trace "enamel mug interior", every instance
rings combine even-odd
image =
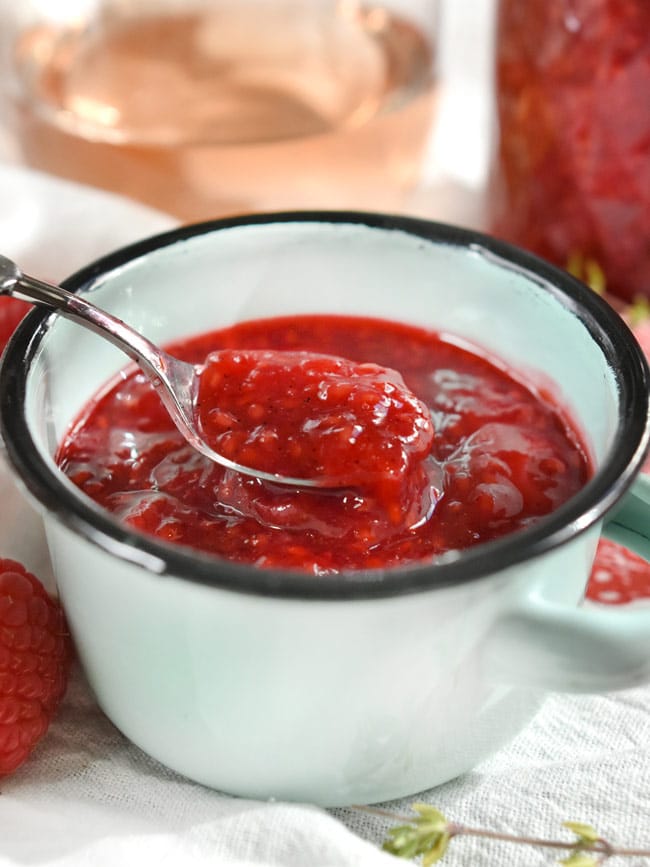
[[[447,332],[499,357],[555,395],[581,428],[596,468],[595,478],[560,510],[524,532],[427,566],[322,579],[232,564],[144,537],[121,526],[88,500],[58,472],[52,456],[70,424],[99,387],[126,362],[109,343],[67,321],[36,311],[20,329],[8,350],[2,373],[2,424],[10,460],[43,510],[59,589],[84,667],[102,708],[123,732],[151,755],[192,779],[238,795],[306,800],[328,805],[385,800],[416,792],[462,773],[511,737],[538,708],[542,686],[572,688],[570,673],[539,667],[533,654],[527,670],[509,671],[495,636],[504,613],[527,605],[532,593],[549,604],[576,607],[584,591],[603,515],[620,498],[639,469],[647,444],[647,374],[641,353],[618,318],[588,288],[523,253],[469,232],[414,220],[350,214],[294,214],[226,221],[180,230],[115,253],[66,282],[161,344],[247,319],[304,313],[368,314]]]

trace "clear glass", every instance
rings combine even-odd
[[[0,85],[11,130],[25,163],[51,173],[125,194],[190,221],[236,212],[282,208],[337,207],[399,209],[419,178],[434,115],[437,0],[152,0],[0,0]]]

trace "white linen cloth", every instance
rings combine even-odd
[[[310,805],[257,802],[232,798],[185,780],[154,761],[128,742],[101,713],[78,667],[73,671],[67,695],[48,733],[26,765],[0,783],[0,867],[105,867],[136,865],[268,867],[372,867],[400,863],[378,849],[389,822],[351,809],[324,810]],[[424,800],[438,806],[451,821],[524,835],[572,839],[561,827],[562,820],[588,821],[614,844],[650,848],[650,687],[602,696],[576,697],[551,695],[534,721],[512,744],[459,780],[386,807],[403,813],[412,801]],[[57,280],[107,250],[173,225],[170,218],[107,194],[44,177],[13,166],[0,168],[0,247],[28,270]],[[51,574],[39,519],[18,490],[0,458],[0,557],[15,557],[49,583]],[[560,855],[551,851],[465,838],[453,841],[444,865],[546,865]],[[632,866],[650,862],[634,857],[626,862]]]

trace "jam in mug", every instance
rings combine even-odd
[[[61,444],[57,458],[62,469],[83,492],[130,526],[164,540],[255,566],[293,569],[320,575],[433,561],[439,555],[492,540],[525,527],[559,506],[584,485],[593,469],[576,427],[549,394],[526,383],[516,372],[445,335],[413,326],[369,318],[323,315],[307,315],[245,322],[168,347],[176,355],[199,365],[218,349],[221,366],[207,365],[200,396],[204,421],[218,436],[236,434],[233,456],[254,463],[278,445],[289,462],[271,466],[298,475],[302,467],[347,473],[344,486],[330,489],[295,489],[242,475],[211,463],[183,440],[142,373],[121,374],[84,409]],[[304,353],[308,370],[296,373],[295,354]],[[292,364],[283,372],[276,350],[289,354]],[[224,387],[224,373],[232,377],[232,387]]]

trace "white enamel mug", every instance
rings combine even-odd
[[[52,457],[69,424],[102,383],[124,364],[124,357],[106,342],[71,323],[37,310],[22,324],[6,352],[0,375],[1,424],[9,461],[42,510],[60,592],[82,663],[102,709],[127,737],[157,759],[195,781],[245,797],[303,800],[329,805],[379,801],[412,794],[461,774],[509,740],[535,713],[547,690],[604,691],[650,681],[650,611],[580,607],[602,525],[648,554],[650,488],[637,477],[648,447],[648,370],[641,351],[621,319],[587,287],[533,257],[475,233],[411,219],[347,213],[295,214],[248,217],[184,228],[114,253],[73,276],[65,283],[163,343],[247,319],[295,313],[343,313],[383,317],[458,335],[495,354],[554,392],[583,430],[596,468],[594,479],[560,509],[523,531],[427,565],[319,578],[234,564],[134,533],[90,501],[59,472]]]

